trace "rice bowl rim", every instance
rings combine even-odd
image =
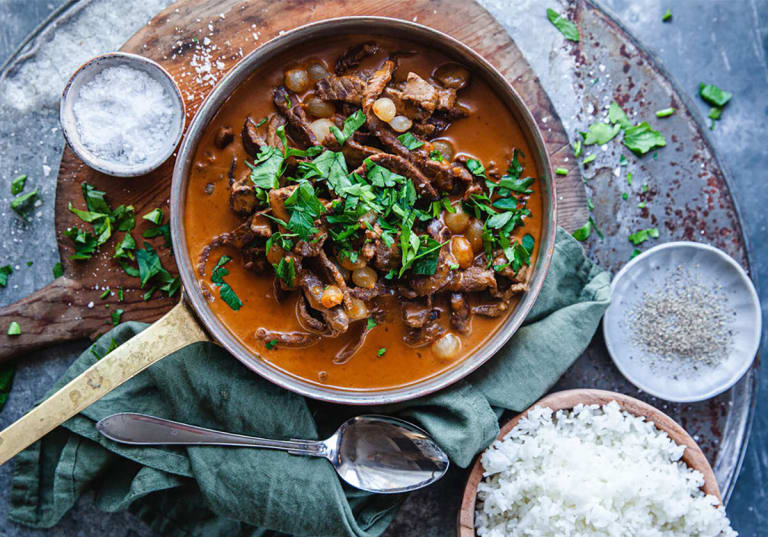
[[[677,422],[660,410],[638,399],[616,392],[593,389],[573,389],[550,393],[507,422],[501,428],[496,440],[501,440],[535,407],[540,406],[554,410],[570,410],[580,404],[603,406],[615,400],[622,410],[634,416],[643,417],[654,424],[659,430],[666,432],[675,443],[686,448],[681,459],[688,467],[701,473],[705,479],[701,489],[704,493],[716,497],[721,504],[722,499],[718,484],[711,466],[700,448],[689,434]],[[481,461],[482,451],[475,459],[465,487],[457,522],[457,537],[475,537],[475,515],[478,485],[482,480],[484,471]]]

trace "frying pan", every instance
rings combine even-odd
[[[450,385],[472,372],[495,354],[519,328],[530,310],[541,288],[552,257],[556,227],[556,195],[551,165],[544,141],[531,114],[521,98],[499,72],[471,49],[446,34],[415,23],[383,17],[363,16],[328,19],[299,27],[266,43],[241,60],[216,86],[199,109],[182,141],[173,174],[170,199],[172,242],[184,290],[180,303],[146,330],[111,352],[27,414],[0,433],[0,465],[17,453],[121,384],[164,357],[190,344],[213,339],[247,367],[275,384],[304,396],[335,403],[357,405],[386,404],[420,397]],[[310,382],[279,369],[245,347],[212,312],[198,284],[187,248],[183,214],[189,173],[196,148],[207,126],[222,104],[245,79],[269,59],[294,47],[305,46],[310,40],[345,34],[383,35],[402,38],[439,50],[452,59],[468,66],[475,76],[480,76],[489,84],[516,119],[531,147],[540,174],[544,212],[539,255],[533,268],[528,290],[502,325],[484,346],[453,367],[437,375],[403,386],[386,389],[367,390],[332,387]]]

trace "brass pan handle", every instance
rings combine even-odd
[[[166,356],[192,343],[210,340],[183,299],[180,303],[160,319],[142,332],[118,347],[0,433],[0,466],[64,422],[77,414],[126,381]]]

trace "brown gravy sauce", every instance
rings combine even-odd
[[[324,338],[312,347],[267,349],[253,336],[258,327],[284,331],[301,330],[295,313],[296,299],[291,297],[280,304],[274,299],[272,270],[262,276],[242,268],[238,251],[228,246],[214,250],[209,260],[205,279],[199,281],[215,298],[210,305],[211,310],[244,346],[277,368],[313,383],[353,390],[374,390],[407,385],[438,374],[464,360],[490,339],[507,317],[493,319],[473,315],[470,334],[462,337],[462,352],[456,360],[446,361],[433,356],[429,346],[418,348],[409,347],[402,339],[405,332],[397,297],[385,297],[381,303],[387,311],[385,320],[369,332],[361,349],[346,363],[339,365],[332,362],[335,355],[346,346],[354,344],[366,321],[353,323],[347,333],[337,338]],[[321,58],[331,71],[337,57],[353,44],[369,40],[372,36],[348,36],[314,43],[304,51],[294,50],[273,60],[255,72],[234,91],[215,116],[197,148],[188,185],[184,222],[189,255],[194,266],[205,245],[215,236],[235,228],[242,222],[229,208],[228,173],[233,158],[237,159],[235,177],[241,173],[248,158],[240,142],[239,132],[247,115],[257,120],[273,112],[272,89],[282,83],[284,70],[293,64]],[[458,101],[471,108],[471,115],[454,123],[440,138],[450,140],[458,153],[467,153],[487,165],[493,160],[503,172],[515,147],[523,152],[524,176],[540,177],[529,146],[512,114],[487,84],[475,75],[467,88],[460,91]],[[427,80],[436,67],[451,60],[439,52],[406,42],[377,37],[376,41],[386,50],[415,50],[417,55],[400,59],[399,73],[416,72]],[[243,302],[243,307],[235,312],[219,298],[209,279],[212,267],[223,253],[234,258],[227,266],[230,273],[226,278]],[[530,233],[537,240],[530,264],[535,265],[539,250],[542,225],[541,182],[537,180],[527,204],[532,213],[524,227],[515,230],[515,238]],[[213,139],[218,127],[230,126],[237,134],[234,142],[221,151],[214,146]],[[447,304],[442,304],[441,319],[449,329]],[[380,348],[387,349],[383,356],[376,356]]]

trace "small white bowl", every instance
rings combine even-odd
[[[750,279],[741,266],[729,256],[715,247],[695,242],[671,242],[654,247],[631,260],[617,273],[612,282],[613,299],[603,319],[603,331],[608,350],[616,366],[626,378],[636,386],[649,394],[672,402],[693,402],[709,399],[732,387],[750,367],[758,351],[761,335],[761,311],[758,296]],[[640,300],[644,291],[656,289],[677,267],[683,267],[703,282],[717,282],[727,296],[729,309],[735,314],[729,326],[733,334],[731,353],[715,365],[701,365],[694,371],[688,370],[685,375],[677,365],[649,355],[632,341],[629,314]]]
[[[156,169],[170,157],[182,137],[185,123],[185,105],[179,89],[170,74],[159,64],[142,56],[120,52],[113,52],[97,56],[85,63],[72,75],[63,92],[60,102],[60,121],[66,140],[76,155],[89,166],[105,174],[120,177],[132,177],[146,174]],[[106,68],[122,65],[142,70],[163,86],[173,101],[172,133],[165,141],[164,146],[156,151],[151,158],[138,164],[126,164],[114,162],[95,155],[86,148],[81,141],[73,111],[73,104],[83,85],[91,81],[95,76]]]

